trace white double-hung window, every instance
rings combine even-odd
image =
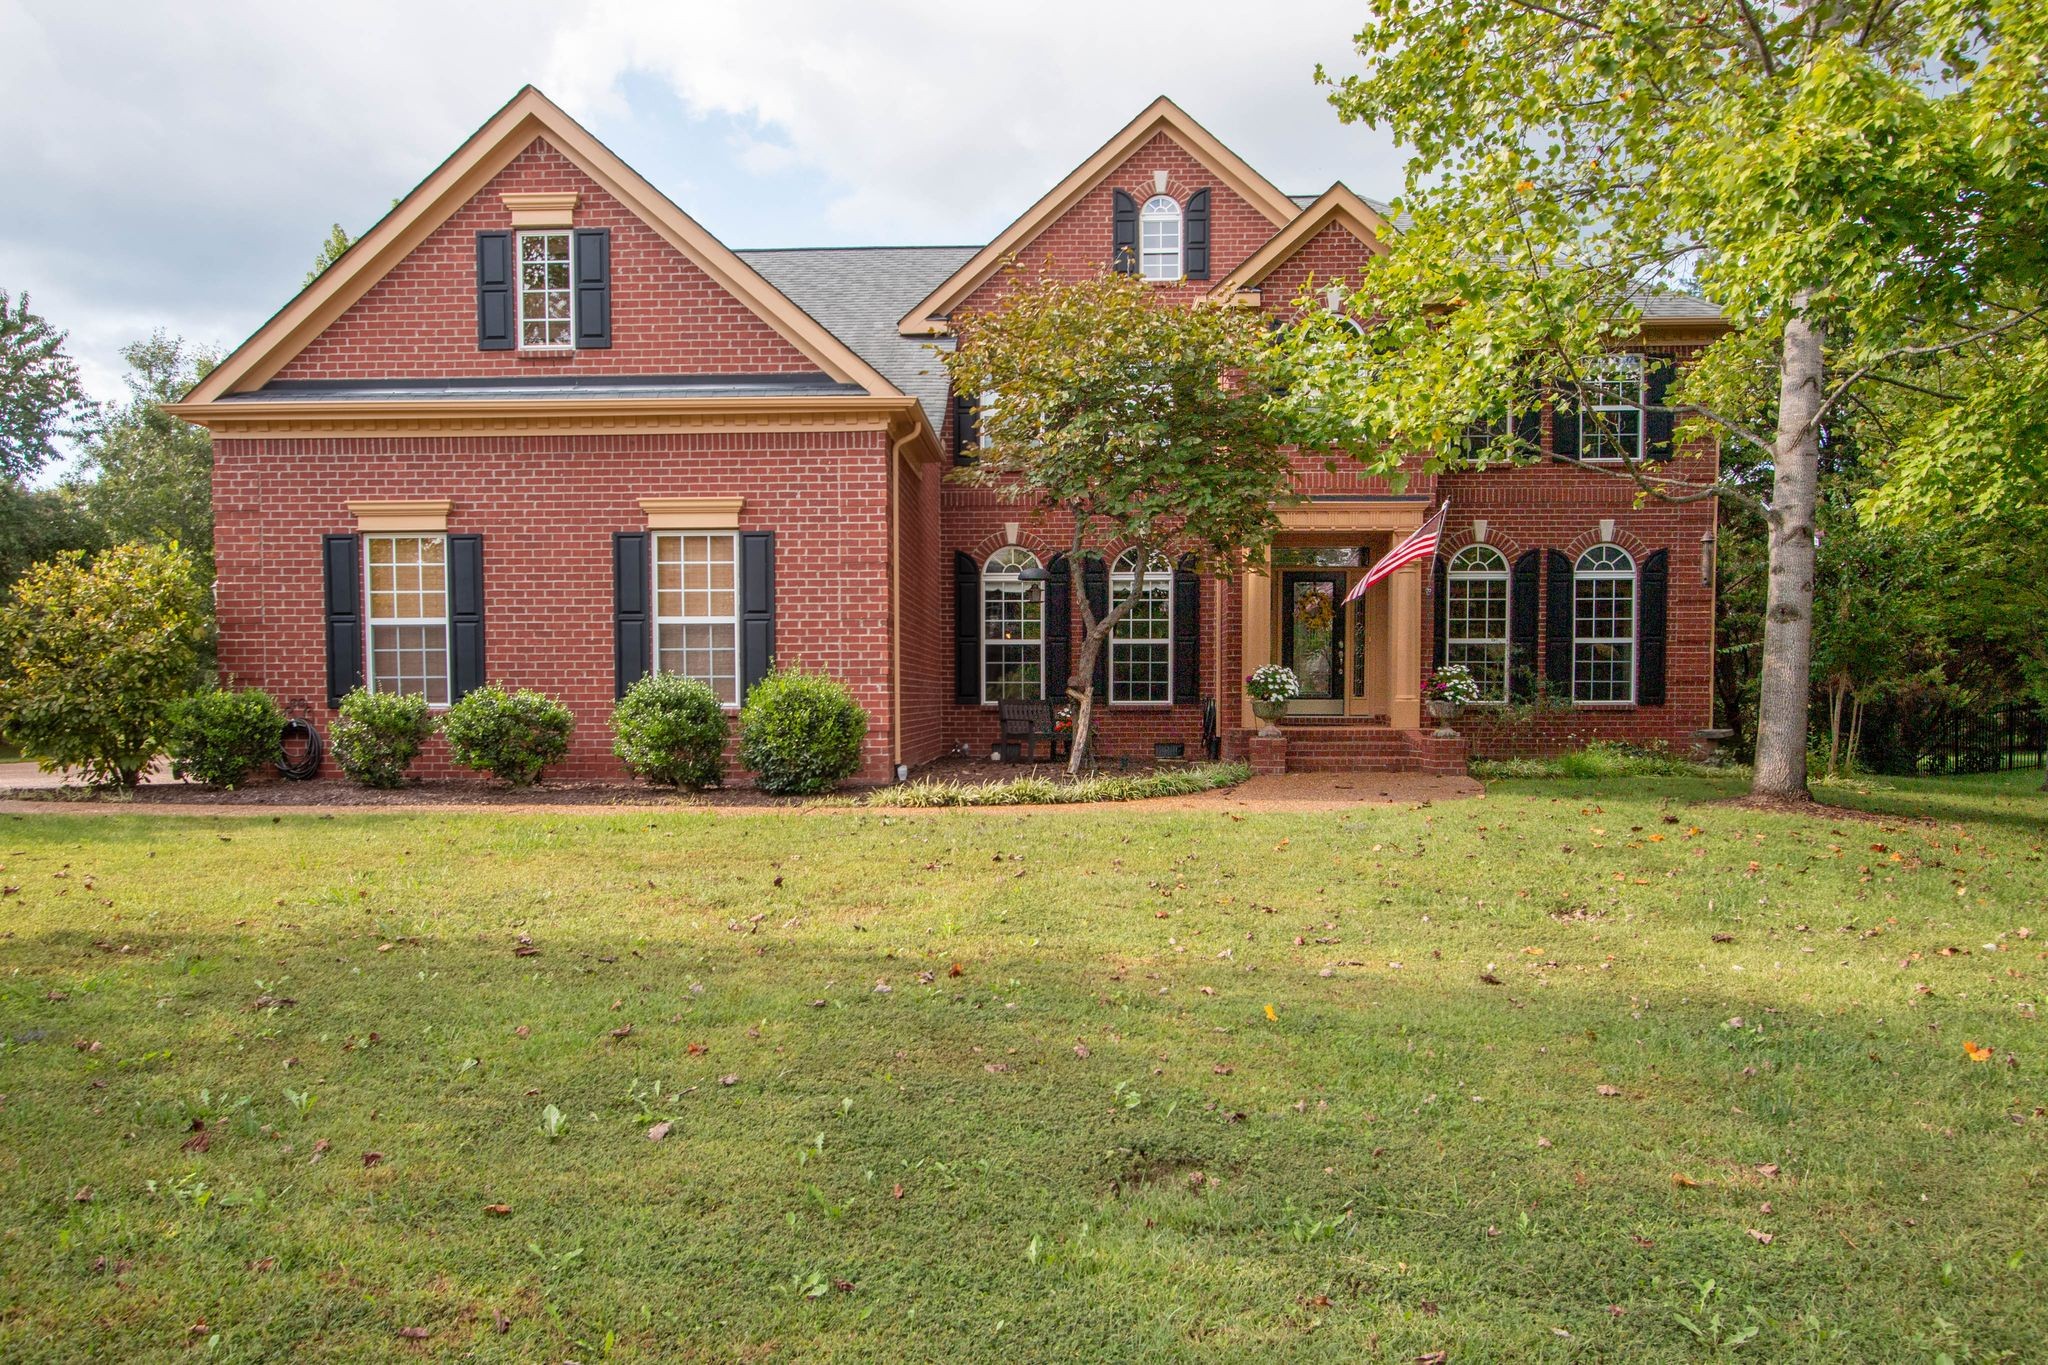
[[[1506,703],[1509,695],[1509,568],[1503,553],[1491,546],[1477,543],[1459,550],[1449,561],[1446,580],[1445,627],[1445,662],[1466,667],[1479,687],[1483,703]]]
[[[1037,556],[1019,546],[1001,548],[989,558],[982,574],[983,664],[983,701],[1035,700],[1043,696],[1043,590],[1019,577],[1024,570],[1039,568]]]
[[[738,653],[740,593],[738,588],[737,537],[733,532],[662,531],[654,533],[654,667],[657,672],[680,674],[708,684],[723,705],[737,705],[740,699]]]
[[[1609,355],[1590,362],[1584,392],[1585,406],[1580,410],[1580,459],[1590,461],[1641,460],[1643,453],[1643,407],[1645,392],[1643,358],[1638,355]]]
[[[1168,195],[1156,195],[1146,201],[1140,215],[1140,254],[1142,275],[1148,281],[1178,281],[1183,275],[1183,216],[1180,204]]]
[[[1173,578],[1165,559],[1155,556],[1151,564],[1140,569],[1138,551],[1134,548],[1117,557],[1111,573],[1111,608],[1135,597],[1130,610],[1113,628],[1110,640],[1110,702],[1115,703],[1171,703]]]
[[[532,231],[518,234],[519,277],[518,298],[520,348],[525,349],[568,349],[574,345],[573,318],[574,292],[571,275],[571,234],[566,231]]]
[[[364,536],[369,638],[367,685],[370,691],[423,696],[431,706],[450,702],[447,585],[447,538],[439,534],[374,534]]]
[[[1582,703],[1629,703],[1634,701],[1636,608],[1635,603],[1635,563],[1626,552],[1611,544],[1599,544],[1585,551],[1576,562],[1574,578],[1573,700]]]

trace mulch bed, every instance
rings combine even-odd
[[[149,783],[124,792],[77,787],[0,789],[0,800],[117,805],[232,807],[331,807],[484,806],[509,808],[615,806],[799,808],[816,803],[813,798],[775,796],[744,785],[690,792],[633,783],[577,782],[541,782],[520,790],[481,780],[412,781],[397,789],[373,789],[335,778],[309,781],[261,780],[232,791],[178,782]],[[1065,767],[1059,764],[993,763],[981,758],[949,756],[912,770],[911,781],[981,783],[1031,777],[1065,782]],[[1141,775],[1185,764],[1132,763],[1126,768],[1104,763],[1097,772]],[[850,783],[839,790],[843,796],[887,788]]]
[[[1824,803],[1810,798],[1791,798],[1747,794],[1698,804],[1823,820],[1842,820],[1894,825],[1929,825],[1937,822],[1924,818]]]

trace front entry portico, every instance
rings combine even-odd
[[[1421,523],[1430,506],[1428,498],[1368,498],[1311,502],[1281,510],[1282,529],[1265,564],[1242,577],[1243,627],[1242,654],[1245,673],[1271,662],[1291,667],[1302,683],[1302,695],[1289,705],[1288,718],[1340,717],[1399,730],[1417,730],[1421,720],[1421,565],[1406,567],[1350,605],[1343,600],[1375,561]],[[1256,728],[1247,698],[1242,705],[1242,726]]]

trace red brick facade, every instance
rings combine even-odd
[[[276,374],[279,381],[504,377],[519,376],[816,373],[817,366],[545,141],[538,139]],[[476,232],[512,228],[512,218],[500,196],[517,192],[576,192],[575,226],[610,229],[614,342],[607,350],[479,350],[475,308]]]
[[[1063,518],[948,479],[949,419],[933,433],[907,397],[870,391],[898,403],[885,418],[785,405],[700,421],[681,397],[672,412],[588,413],[553,434],[504,404],[488,409],[510,435],[439,409],[430,419],[383,413],[371,433],[332,422],[248,436],[217,426],[215,488],[221,671],[228,682],[262,687],[328,728],[321,538],[357,530],[350,502],[448,500],[447,531],[482,535],[485,657],[491,680],[539,689],[568,703],[577,719],[570,758],[553,775],[577,780],[619,777],[607,721],[615,693],[612,534],[646,529],[642,498],[740,498],[739,530],[774,533],[777,658],[822,669],[849,683],[871,718],[862,780],[958,750],[986,751],[997,735],[994,707],[957,702],[953,680],[954,560],[1021,543],[1046,561],[1069,547]],[[276,382],[820,375],[819,364],[607,191],[561,140],[523,132],[508,163],[274,372]],[[1481,518],[1489,541],[1512,556],[1536,547],[1577,554],[1612,521],[1612,539],[1632,553],[1669,552],[1668,692],[1662,706],[1589,707],[1511,724],[1469,715],[1460,727],[1476,754],[1526,753],[1599,737],[1680,744],[1711,721],[1711,589],[1700,563],[1713,504],[1637,506],[1626,482],[1562,465],[1412,479],[1401,492],[1340,464],[1298,457],[1296,490],[1320,503],[1450,499],[1445,554],[1470,541]],[[477,348],[476,233],[510,227],[504,193],[575,191],[575,226],[611,229],[611,347],[543,353]],[[1276,236],[1274,222],[1167,131],[1145,138],[1017,252],[1023,270],[1082,279],[1110,256],[1112,191],[1148,198],[1160,172],[1177,200],[1206,187],[1211,205],[1211,278],[1158,286],[1163,297],[1193,305]],[[1384,716],[1289,721],[1287,743],[1264,745],[1264,759],[1309,768],[1375,763],[1440,769],[1462,763],[1467,744],[1389,728]],[[1239,579],[1200,583],[1199,697],[1217,702],[1223,753],[1241,757],[1253,747],[1241,711],[1246,603]],[[1285,315],[1305,288],[1356,280],[1374,257],[1361,239],[1333,220],[1263,270],[1259,306]],[[1162,742],[1201,754],[1203,705],[1099,705],[1098,755],[1149,760]],[[1431,657],[1434,605],[1424,589],[1419,655],[1398,664],[1420,681]],[[995,305],[1016,276],[1001,271],[976,287],[960,308]],[[438,740],[415,770],[425,777],[450,771]],[[257,409],[208,400],[197,420]],[[1711,475],[1711,450],[1680,455]]]

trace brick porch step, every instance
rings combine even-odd
[[[1341,723],[1342,718],[1316,718],[1304,724],[1292,719],[1283,723],[1285,772],[1381,771],[1463,774],[1469,760],[1469,745],[1465,739],[1439,740],[1426,730],[1398,730],[1383,724]]]

